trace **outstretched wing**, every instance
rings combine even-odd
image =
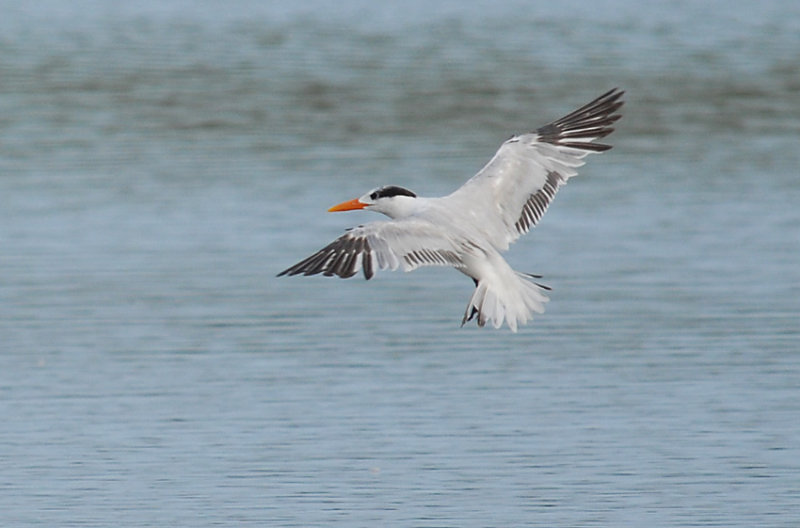
[[[396,269],[401,266],[407,272],[422,266],[463,266],[461,254],[475,248],[468,241],[423,219],[417,218],[405,219],[370,223],[351,229],[328,245],[309,257],[277,275],[313,275],[321,273],[326,276],[337,275],[342,278],[352,277],[362,268],[366,279],[371,279],[375,269]]]
[[[577,173],[576,169],[585,163],[583,159],[586,155],[611,149],[610,145],[592,142],[610,134],[614,129],[610,126],[622,116],[615,113],[623,104],[621,97],[625,92],[615,88],[575,111],[531,133],[515,136],[505,142],[486,166],[460,188],[446,198],[454,208],[469,212],[472,222],[498,250],[506,250],[510,244],[537,224],[548,208],[559,188]]]

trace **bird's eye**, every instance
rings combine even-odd
[[[377,199],[378,195],[378,193],[376,192],[372,192],[370,195],[370,199],[375,200]]]

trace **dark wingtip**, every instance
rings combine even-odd
[[[618,88],[613,88],[595,99],[564,116],[536,130],[542,141],[557,145],[597,152],[601,152],[610,149],[610,145],[585,141],[579,139],[599,139],[612,133],[614,129],[611,125],[623,116],[617,112],[625,103],[620,99],[625,92]]]

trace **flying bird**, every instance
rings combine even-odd
[[[534,313],[543,313],[548,298],[544,292],[550,289],[533,281],[541,276],[514,271],[501,255],[517,239],[538,224],[561,186],[576,174],[586,155],[609,150],[611,145],[593,142],[613,132],[612,124],[620,118],[623,91],[615,88],[565,116],[532,132],[514,136],[503,143],[494,156],[479,172],[451,194],[441,197],[422,197],[405,188],[393,185],[376,188],[360,197],[331,207],[329,211],[369,210],[385,214],[391,220],[372,222],[353,228],[314,254],[281,272],[278,276],[298,274],[353,277],[361,268],[367,281],[377,269],[402,269],[408,272],[422,266],[451,266],[473,279],[475,288],[468,302],[461,324],[474,319],[481,328],[488,322],[498,329],[505,322],[513,332],[532,318]]]

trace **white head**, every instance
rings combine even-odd
[[[415,210],[417,199],[417,195],[408,189],[396,186],[384,186],[373,190],[358,198],[337,205],[330,208],[329,212],[343,211],[363,209],[372,210],[386,215],[393,219],[407,216]]]

